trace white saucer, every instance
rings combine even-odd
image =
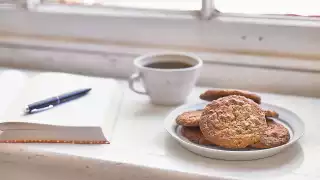
[[[273,105],[262,103],[261,107],[266,110],[273,110],[279,113],[279,118],[273,120],[283,124],[286,128],[287,127],[290,133],[290,140],[287,144],[273,148],[267,149],[251,149],[236,150],[224,149],[219,147],[213,146],[208,146],[200,145],[193,143],[185,138],[180,134],[180,126],[177,125],[175,120],[178,115],[184,112],[191,110],[203,109],[207,103],[200,103],[198,104],[189,104],[183,105],[179,107],[174,110],[166,117],[165,122],[165,128],[173,138],[179,142],[183,147],[194,153],[202,156],[216,159],[231,160],[251,160],[269,157],[274,155],[284,150],[289,147],[295,143],[303,136],[304,132],[304,124],[302,120],[294,113],[286,109]]]

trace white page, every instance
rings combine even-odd
[[[4,70],[0,75],[0,83],[1,87],[0,89],[0,122],[4,121],[6,119],[1,118],[3,116],[5,112],[19,95],[26,84],[28,80],[28,78],[27,74],[21,71],[17,70]]]
[[[113,79],[92,77],[62,73],[48,73],[42,73],[30,79],[18,98],[5,113],[6,122],[25,122],[45,124],[67,126],[97,126],[101,127],[107,136],[111,136],[118,108],[122,95],[121,88],[117,81]],[[92,90],[86,95],[79,98],[56,106],[52,108],[38,113],[27,115],[23,115],[23,111],[26,105],[31,103],[68,92],[82,88],[92,88]]]

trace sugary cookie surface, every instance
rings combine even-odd
[[[223,97],[213,101],[206,106],[202,113],[199,125],[202,132],[206,139],[213,143],[217,145],[225,148],[238,149],[245,148],[250,145],[254,144],[260,141],[261,134],[264,132],[267,127],[264,111],[260,107],[258,104],[247,98],[243,96],[233,95]]]

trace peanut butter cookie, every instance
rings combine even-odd
[[[231,95],[238,95],[243,96],[250,99],[259,104],[261,103],[261,97],[256,94],[247,91],[239,90],[228,89],[226,90],[208,90],[203,93],[200,95],[200,99],[208,101],[211,101],[216,100],[222,97],[225,97]]]
[[[188,111],[181,114],[176,118],[176,123],[179,125],[191,127],[198,127],[199,125],[200,118],[202,113],[202,110],[197,110],[193,111]]]
[[[230,95],[211,102],[211,103],[206,106],[202,113],[199,125],[202,132],[205,138],[211,142],[219,146],[226,148],[236,149],[245,148],[250,145],[254,144],[260,141],[260,137],[267,127],[264,110],[263,112],[259,105],[252,101],[242,96],[234,95]]]
[[[210,142],[211,141],[206,140],[202,133],[203,132],[201,132],[199,127],[184,127],[184,125],[181,129],[181,134],[190,141],[197,144],[206,145],[210,145],[214,144]]]
[[[252,145],[250,146],[252,147],[260,149],[269,148],[280,146],[287,143],[289,140],[290,139],[290,135],[288,129],[281,124],[274,121],[270,119],[268,119],[267,122],[268,127],[267,128],[262,135],[260,139],[260,142]]]
[[[264,110],[265,114],[266,117],[270,117],[277,118],[279,117],[279,115],[276,111],[270,110]]]

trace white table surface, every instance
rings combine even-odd
[[[194,154],[181,147],[165,130],[163,124],[163,118],[175,107],[168,107],[151,105],[146,96],[135,94],[129,90],[125,82],[123,86],[125,92],[110,145],[62,145],[55,144],[51,145],[41,144],[0,144],[0,175],[10,179],[17,179],[21,177],[37,179],[89,179],[136,179],[261,179],[285,179],[296,180],[305,178],[309,180],[320,179],[320,131],[320,99],[268,94],[260,94],[264,102],[284,107],[296,113],[305,122],[306,132],[302,139],[293,147],[275,156],[259,160],[235,162],[209,159]],[[198,96],[205,88],[196,87],[191,95],[188,102],[199,102]],[[16,171],[18,167],[20,173],[11,173]]]

